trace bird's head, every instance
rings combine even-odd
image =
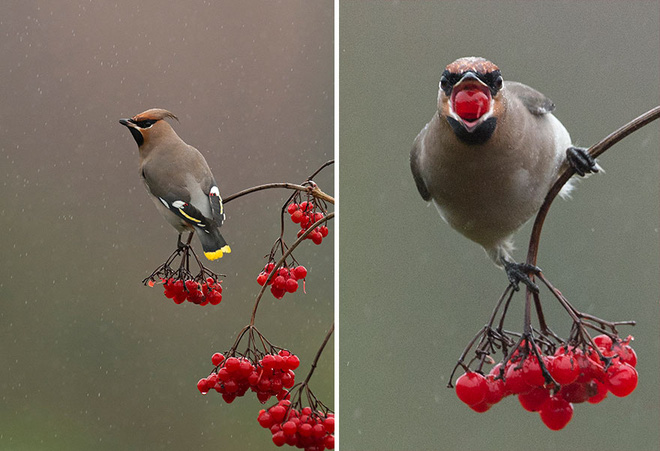
[[[503,82],[500,70],[495,64],[483,58],[475,57],[465,57],[457,60],[448,65],[443,72],[439,86],[438,103],[438,111],[441,117],[446,119],[456,135],[460,140],[469,144],[480,144],[486,142],[492,135],[495,130],[498,118],[503,108],[501,91]]]
[[[174,114],[164,109],[153,108],[136,115],[128,119],[120,119],[119,123],[127,127],[140,148],[147,142],[160,135],[168,132],[172,130],[169,124],[162,119],[169,118],[178,119]]]

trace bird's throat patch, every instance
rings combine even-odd
[[[471,132],[467,131],[464,126],[455,119],[448,116],[446,118],[448,122],[458,139],[466,144],[474,145],[477,144],[484,144],[491,137],[495,130],[497,121],[497,117],[491,117],[486,120]]]

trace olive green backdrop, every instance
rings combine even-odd
[[[211,370],[210,354],[228,349],[249,318],[258,287],[256,278],[280,229],[279,211],[290,191],[263,191],[229,203],[223,233],[234,251],[219,261],[207,263],[212,270],[226,274],[222,303],[218,306],[176,305],[164,297],[160,288],[146,288],[139,283],[175,249],[176,232],[162,219],[147,196],[137,171],[137,147],[128,130],[116,121],[151,107],[168,108],[181,119],[172,125],[182,138],[205,154],[224,196],[266,182],[300,182],[333,156],[333,2],[211,1],[20,2],[11,0],[0,5],[0,224],[3,232],[0,247],[0,450],[271,449],[271,435],[255,421],[261,405],[253,393],[227,406],[217,394],[199,395],[195,383]],[[306,241],[295,254],[309,270],[306,289],[277,302],[269,293],[261,302],[256,325],[274,344],[289,348],[301,357],[298,377],[303,379],[333,317],[333,238],[328,236],[320,247]],[[333,346],[331,341],[310,384],[319,399],[333,407]],[[316,179],[323,190],[334,195],[332,167]],[[296,228],[288,226],[287,242],[295,241]]]
[[[557,104],[556,116],[565,124],[576,144],[588,146],[658,103],[659,13],[658,2],[592,1],[588,2],[366,1],[341,0],[340,5],[340,275],[340,439],[343,450],[620,450],[655,450],[659,449],[658,304],[658,123],[645,128],[606,153],[599,161],[607,171],[580,183],[572,201],[553,204],[542,238],[539,265],[550,279],[579,309],[611,320],[637,319],[636,328],[621,328],[622,335],[634,334],[640,378],[638,389],[626,399],[611,396],[599,405],[576,405],[572,422],[561,432],[548,431],[537,414],[524,411],[512,397],[505,400],[486,413],[477,414],[458,401],[453,391],[445,387],[452,367],[470,338],[482,327],[506,284],[504,273],[493,266],[479,246],[465,239],[440,220],[436,210],[419,197],[409,170],[408,156],[414,137],[434,114],[439,77],[446,64],[461,56],[483,56],[498,64],[505,79],[521,81],[547,94]],[[551,327],[564,334],[570,318],[544,293],[545,304]],[[521,330],[522,295],[515,300],[507,328]],[[517,234],[518,259],[524,258],[530,226]]]

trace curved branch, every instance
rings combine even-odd
[[[535,219],[531,235],[527,258],[527,264],[536,265],[541,232],[546,216],[553,201],[562,188],[575,173],[574,169],[568,166],[560,175],[549,191]],[[660,117],[660,106],[657,106],[621,127],[596,144],[590,147],[588,151],[591,156],[596,158],[617,143],[627,136]]]
[[[330,160],[325,163],[312,174],[303,185],[301,185],[290,183],[270,183],[251,187],[223,198],[223,204],[226,204],[235,199],[251,193],[263,190],[277,188],[282,188],[308,192],[315,197],[323,200],[332,204],[334,204],[334,198],[321,191],[311,179],[327,167],[334,164],[334,160]]]
[[[330,338],[334,331],[335,326],[333,321],[332,325],[327,332],[323,342],[321,346],[318,350],[316,355],[312,363],[311,368],[307,376],[302,385],[307,386],[317,366],[318,361],[322,353]]]
[[[263,190],[277,188],[283,188],[307,192],[318,198],[322,199],[330,203],[334,204],[334,198],[321,191],[317,186],[305,186],[286,182],[284,183],[272,183],[255,186],[223,198],[223,204],[226,204],[235,199],[251,193]]]

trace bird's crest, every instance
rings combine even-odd
[[[498,66],[484,58],[478,57],[464,57],[456,60],[448,65],[446,69],[449,73],[458,74],[464,73],[468,71],[472,71],[476,73],[485,74],[499,70]]]
[[[161,120],[166,118],[170,118],[174,119],[178,121],[178,118],[174,114],[167,110],[158,108],[152,108],[136,115],[132,119],[136,122],[147,120]]]

